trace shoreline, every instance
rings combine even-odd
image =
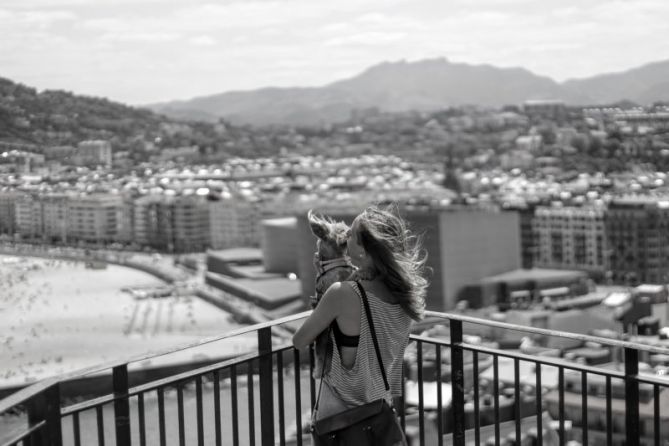
[[[238,327],[228,312],[212,310],[212,306],[191,291],[190,295],[137,300],[119,289],[126,286],[164,286],[164,281],[144,271],[139,271],[131,267],[114,265],[102,270],[84,269],[82,258],[75,259],[63,253],[44,252],[38,257],[35,252],[13,251],[0,256],[3,266],[2,278],[7,286],[0,302],[0,321],[4,320],[0,334],[0,343],[4,345],[0,370],[0,387],[17,389],[34,383],[44,378],[74,371],[96,364],[107,362],[111,358],[123,358],[162,349],[171,345],[180,345]],[[150,358],[129,368],[146,371],[167,366],[217,361],[245,351],[255,346],[255,339],[247,337],[225,346],[205,346],[181,352],[162,358]]]

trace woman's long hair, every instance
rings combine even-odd
[[[392,205],[385,208],[371,206],[365,209],[357,218],[359,225],[358,235],[360,244],[371,258],[376,271],[390,291],[398,300],[404,311],[414,320],[419,320],[423,318],[425,306],[425,298],[428,282],[424,275],[427,256],[426,252],[421,249],[421,240],[408,229],[405,222],[400,216],[396,205]]]

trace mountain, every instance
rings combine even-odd
[[[523,68],[501,68],[488,65],[474,65],[451,62],[444,58],[413,62],[387,62],[371,67],[356,77],[313,88],[267,88],[251,91],[237,91],[196,98],[186,101],[170,102],[147,106],[161,113],[181,118],[222,117],[232,122],[257,125],[274,124],[311,124],[341,121],[349,118],[353,110],[374,107],[384,111],[433,110],[453,106],[472,104],[487,106],[498,106],[521,103],[529,99],[561,99],[570,104],[605,104],[627,99],[641,104],[669,98],[669,61],[651,64],[621,73],[609,74],[559,83],[548,77],[537,75]]]
[[[563,87],[574,94],[582,96],[590,96],[595,103],[611,103],[626,100],[642,104],[651,103],[656,101],[669,99],[669,61],[651,63],[634,69],[622,72],[605,74],[583,79],[569,80],[563,83]]]

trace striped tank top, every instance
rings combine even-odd
[[[338,348],[333,348],[331,369],[324,377],[326,383],[337,393],[341,400],[350,405],[361,405],[383,397],[390,402],[390,397],[400,396],[402,392],[402,379],[403,357],[408,341],[412,321],[399,304],[391,304],[368,292],[367,296],[390,389],[390,395],[386,391],[361,297],[355,282],[345,282],[353,288],[360,298],[360,336],[354,365],[350,370],[342,365]],[[336,345],[333,334],[331,334],[333,345]]]

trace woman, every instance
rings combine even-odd
[[[427,281],[423,275],[425,257],[421,252],[418,240],[408,230],[396,207],[384,209],[373,206],[364,210],[352,223],[347,246],[351,263],[358,269],[350,278],[358,281],[366,292],[384,365],[390,386],[390,395],[385,389],[359,290],[354,281],[336,282],[327,290],[319,304],[293,337],[293,345],[299,349],[306,347],[322,332],[331,326],[334,345],[329,372],[324,375],[318,409],[312,420],[318,420],[350,408],[383,398],[392,404],[392,398],[401,396],[403,355],[407,345],[412,321],[423,318]]]

